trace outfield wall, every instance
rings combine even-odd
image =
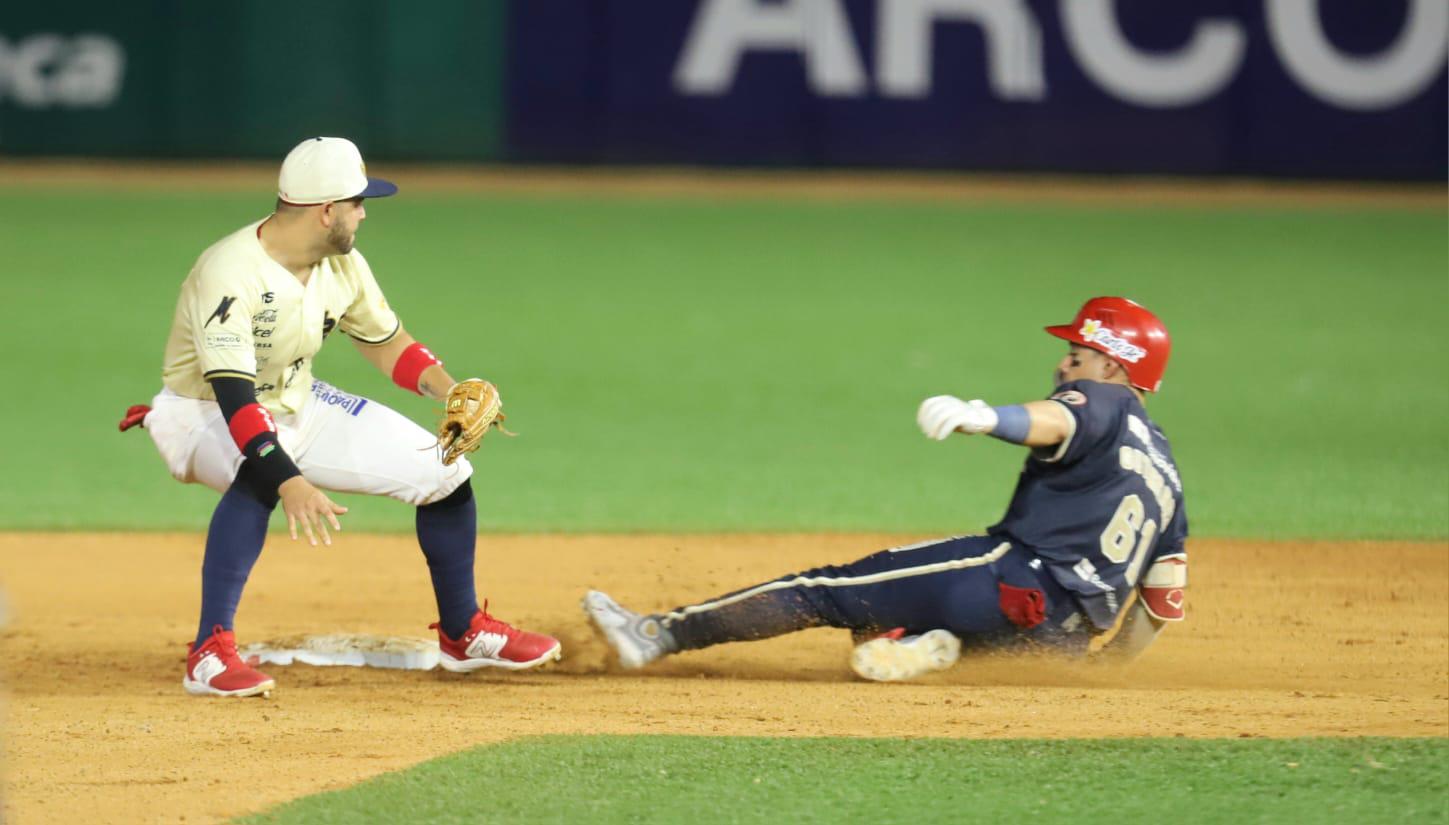
[[[63,3],[0,3],[0,154],[207,158],[278,158],[308,133],[352,136],[372,158],[455,160],[496,158],[501,152],[504,5],[494,1],[434,0],[406,4],[379,0],[320,0],[298,3],[264,0],[222,4],[161,0],[122,2],[79,0]]]
[[[66,4],[9,4],[0,10],[0,154],[277,158],[302,134],[352,135],[373,159],[893,168],[1438,180],[1446,176],[1446,56],[1449,52],[1449,0],[1201,0],[1190,5],[1134,0],[679,0],[660,4],[616,0],[429,0],[405,5],[378,0],[292,4],[268,0],[224,7],[165,0],[125,4],[82,0]]]

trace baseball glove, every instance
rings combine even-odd
[[[442,461],[444,465],[451,465],[464,455],[479,448],[482,439],[491,427],[497,427],[506,434],[513,435],[501,426],[506,417],[501,411],[501,399],[495,386],[489,382],[475,378],[459,382],[451,388],[445,403],[444,416],[438,431],[438,445],[443,452]]]

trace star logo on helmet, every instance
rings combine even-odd
[[[1083,325],[1079,331],[1079,335],[1088,340],[1093,340],[1097,334],[1101,327],[1101,322],[1094,319],[1089,319],[1084,321]]]

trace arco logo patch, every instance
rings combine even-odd
[[[1067,390],[1050,396],[1052,400],[1057,400],[1069,405],[1081,407],[1087,405],[1087,398],[1082,392],[1075,390]]]

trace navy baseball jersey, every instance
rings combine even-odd
[[[987,532],[1008,538],[1042,558],[1055,581],[1073,593],[1083,613],[1098,629],[1109,629],[1144,570],[1160,557],[1184,556],[1187,527],[1182,484],[1166,438],[1128,386],[1077,380],[1061,385],[1051,397],[1069,413],[1073,429],[1061,445],[1031,451],[1005,517]]]

